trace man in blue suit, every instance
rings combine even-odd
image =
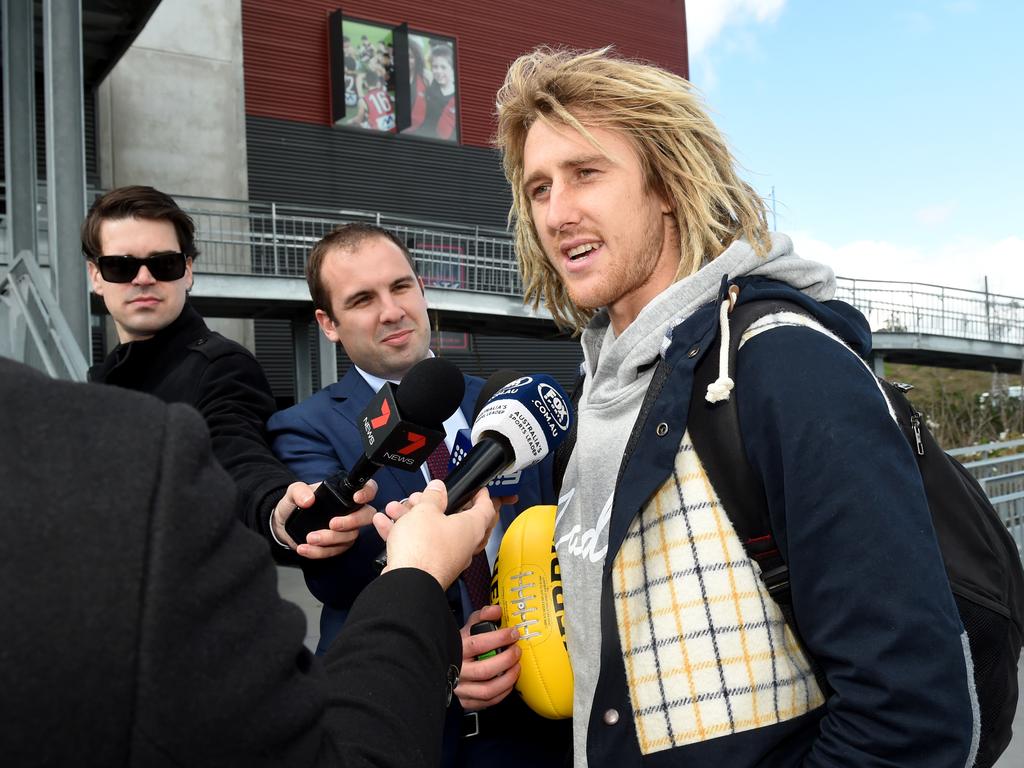
[[[357,223],[336,228],[313,247],[307,266],[307,280],[320,329],[330,341],[341,344],[354,364],[343,378],[300,404],[273,415],[268,425],[274,451],[303,481],[314,483],[352,466],[363,451],[358,425],[360,415],[385,381],[399,383],[413,365],[430,356],[430,327],[424,288],[407,247],[390,232],[372,225]],[[519,674],[515,629],[505,628],[471,636],[470,627],[481,620],[500,621],[500,608],[474,605],[462,578],[448,594],[457,618],[463,621],[464,660],[460,681],[455,691],[466,716],[450,716],[445,747],[446,765],[467,765],[486,760],[493,764],[559,765],[569,742],[569,726],[537,718],[515,697],[506,699]],[[343,625],[353,600],[378,574],[373,561],[385,546],[374,529],[355,514],[331,519],[330,530],[346,534],[352,547],[338,556],[317,558],[316,546],[329,532],[313,532],[308,536],[302,566],[310,591],[323,602],[319,653],[323,652]],[[520,510],[539,503],[554,503],[549,461],[523,473],[516,505],[502,507],[500,523],[486,548],[492,565],[501,533]],[[388,501],[404,499],[425,487],[429,473],[425,466],[411,471],[383,467],[373,476],[378,488],[374,503],[381,510]],[[458,430],[469,426],[483,381],[466,375],[462,406],[444,424],[449,450]],[[480,662],[476,657],[496,649],[504,651]]]

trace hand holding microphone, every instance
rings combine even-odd
[[[441,480],[432,480],[422,492],[414,493],[405,505],[390,501],[388,509],[400,508],[395,515],[397,521],[391,519],[383,513],[376,514],[373,519],[374,526],[387,544],[387,570],[405,567],[416,567],[431,573],[445,589],[449,587],[467,567],[473,555],[484,546],[496,519],[496,512],[485,494],[480,494],[464,515],[444,516],[443,511],[447,503],[447,494]]]
[[[458,408],[464,394],[464,380],[457,367],[443,358],[428,358],[416,364],[405,376],[400,386],[385,384],[360,416],[364,453],[348,472],[342,471],[322,482],[316,490],[314,504],[307,508],[296,507],[285,523],[286,532],[299,544],[304,543],[311,532],[328,528],[332,519],[349,513],[362,506],[352,498],[381,466],[415,470],[444,438],[443,422]]]

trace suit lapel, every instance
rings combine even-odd
[[[474,409],[476,401],[483,386],[483,381],[479,378],[464,375],[465,387],[465,394],[460,407],[468,425],[472,428],[473,421],[475,417]]]
[[[358,428],[361,414],[375,394],[372,389],[354,367],[350,367],[348,371],[342,379],[329,387],[329,392],[332,399],[332,406],[334,410]]]

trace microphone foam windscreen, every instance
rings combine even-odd
[[[475,403],[473,414],[474,421],[483,407],[497,392],[508,384],[517,379],[522,375],[517,371],[512,369],[499,369],[493,373],[485,382]]]
[[[436,357],[425,359],[413,366],[403,378],[395,395],[395,401],[404,420],[440,429],[444,421],[450,417],[459,406],[465,394],[465,384],[463,376],[457,367],[446,359]]]
[[[558,383],[550,375],[534,374],[520,377],[501,388],[489,399],[475,420],[472,429],[473,443],[477,443],[486,432],[502,436],[511,448],[514,456],[510,469],[517,472],[540,461],[559,445],[573,425],[574,415],[571,403]]]

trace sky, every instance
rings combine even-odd
[[[1015,0],[686,0],[691,82],[702,92],[713,119],[729,140],[748,182],[767,199],[774,193],[775,229],[792,235],[798,254],[830,264],[839,276],[861,279],[911,281],[980,290],[1007,295],[1024,298],[1024,38],[1024,2]]]

